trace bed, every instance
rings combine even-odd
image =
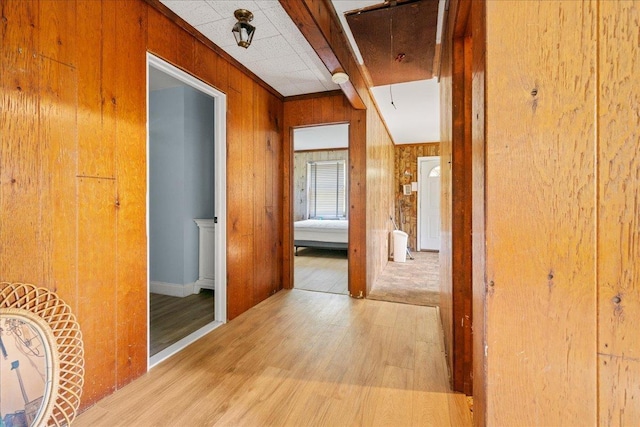
[[[294,240],[295,256],[299,247],[308,247],[329,249],[344,250],[348,249],[348,220],[304,220],[294,222]]]

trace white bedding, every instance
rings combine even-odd
[[[348,220],[305,220],[303,221],[298,221],[294,223],[294,240],[344,243],[348,243]]]

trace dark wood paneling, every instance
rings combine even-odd
[[[346,19],[352,32],[374,86],[379,86],[419,80],[431,79],[435,53],[438,6],[438,1],[419,1],[393,5],[386,4],[381,7],[371,8],[346,14]]]
[[[146,156],[146,55],[147,49],[226,93],[229,106],[227,128],[229,184],[228,195],[228,312],[231,319],[281,288],[282,142],[283,105],[280,98],[233,66],[230,74],[228,60],[142,0],[122,2],[88,0],[68,1],[1,1],[0,97],[0,268],[3,280],[29,282],[54,289],[73,308],[85,338],[86,372],[82,408],[87,406],[141,375],[147,367]]]

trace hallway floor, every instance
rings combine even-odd
[[[430,306],[438,306],[440,290],[439,286],[439,252],[413,252],[414,261],[408,258],[404,263],[389,262],[376,281],[367,297],[371,299],[417,305]]]
[[[449,391],[440,323],[436,308],[353,298],[343,295],[294,290],[280,292],[161,363],[140,378],[98,403],[76,419],[74,426],[186,425],[193,426],[229,425],[238,426],[311,426],[316,425],[339,426],[399,425],[406,426],[471,426],[471,416],[465,396]]]

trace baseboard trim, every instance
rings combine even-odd
[[[150,281],[150,285],[149,288],[151,293],[153,293],[177,297],[185,297],[197,293],[195,283],[181,284],[168,283],[164,282]]]

